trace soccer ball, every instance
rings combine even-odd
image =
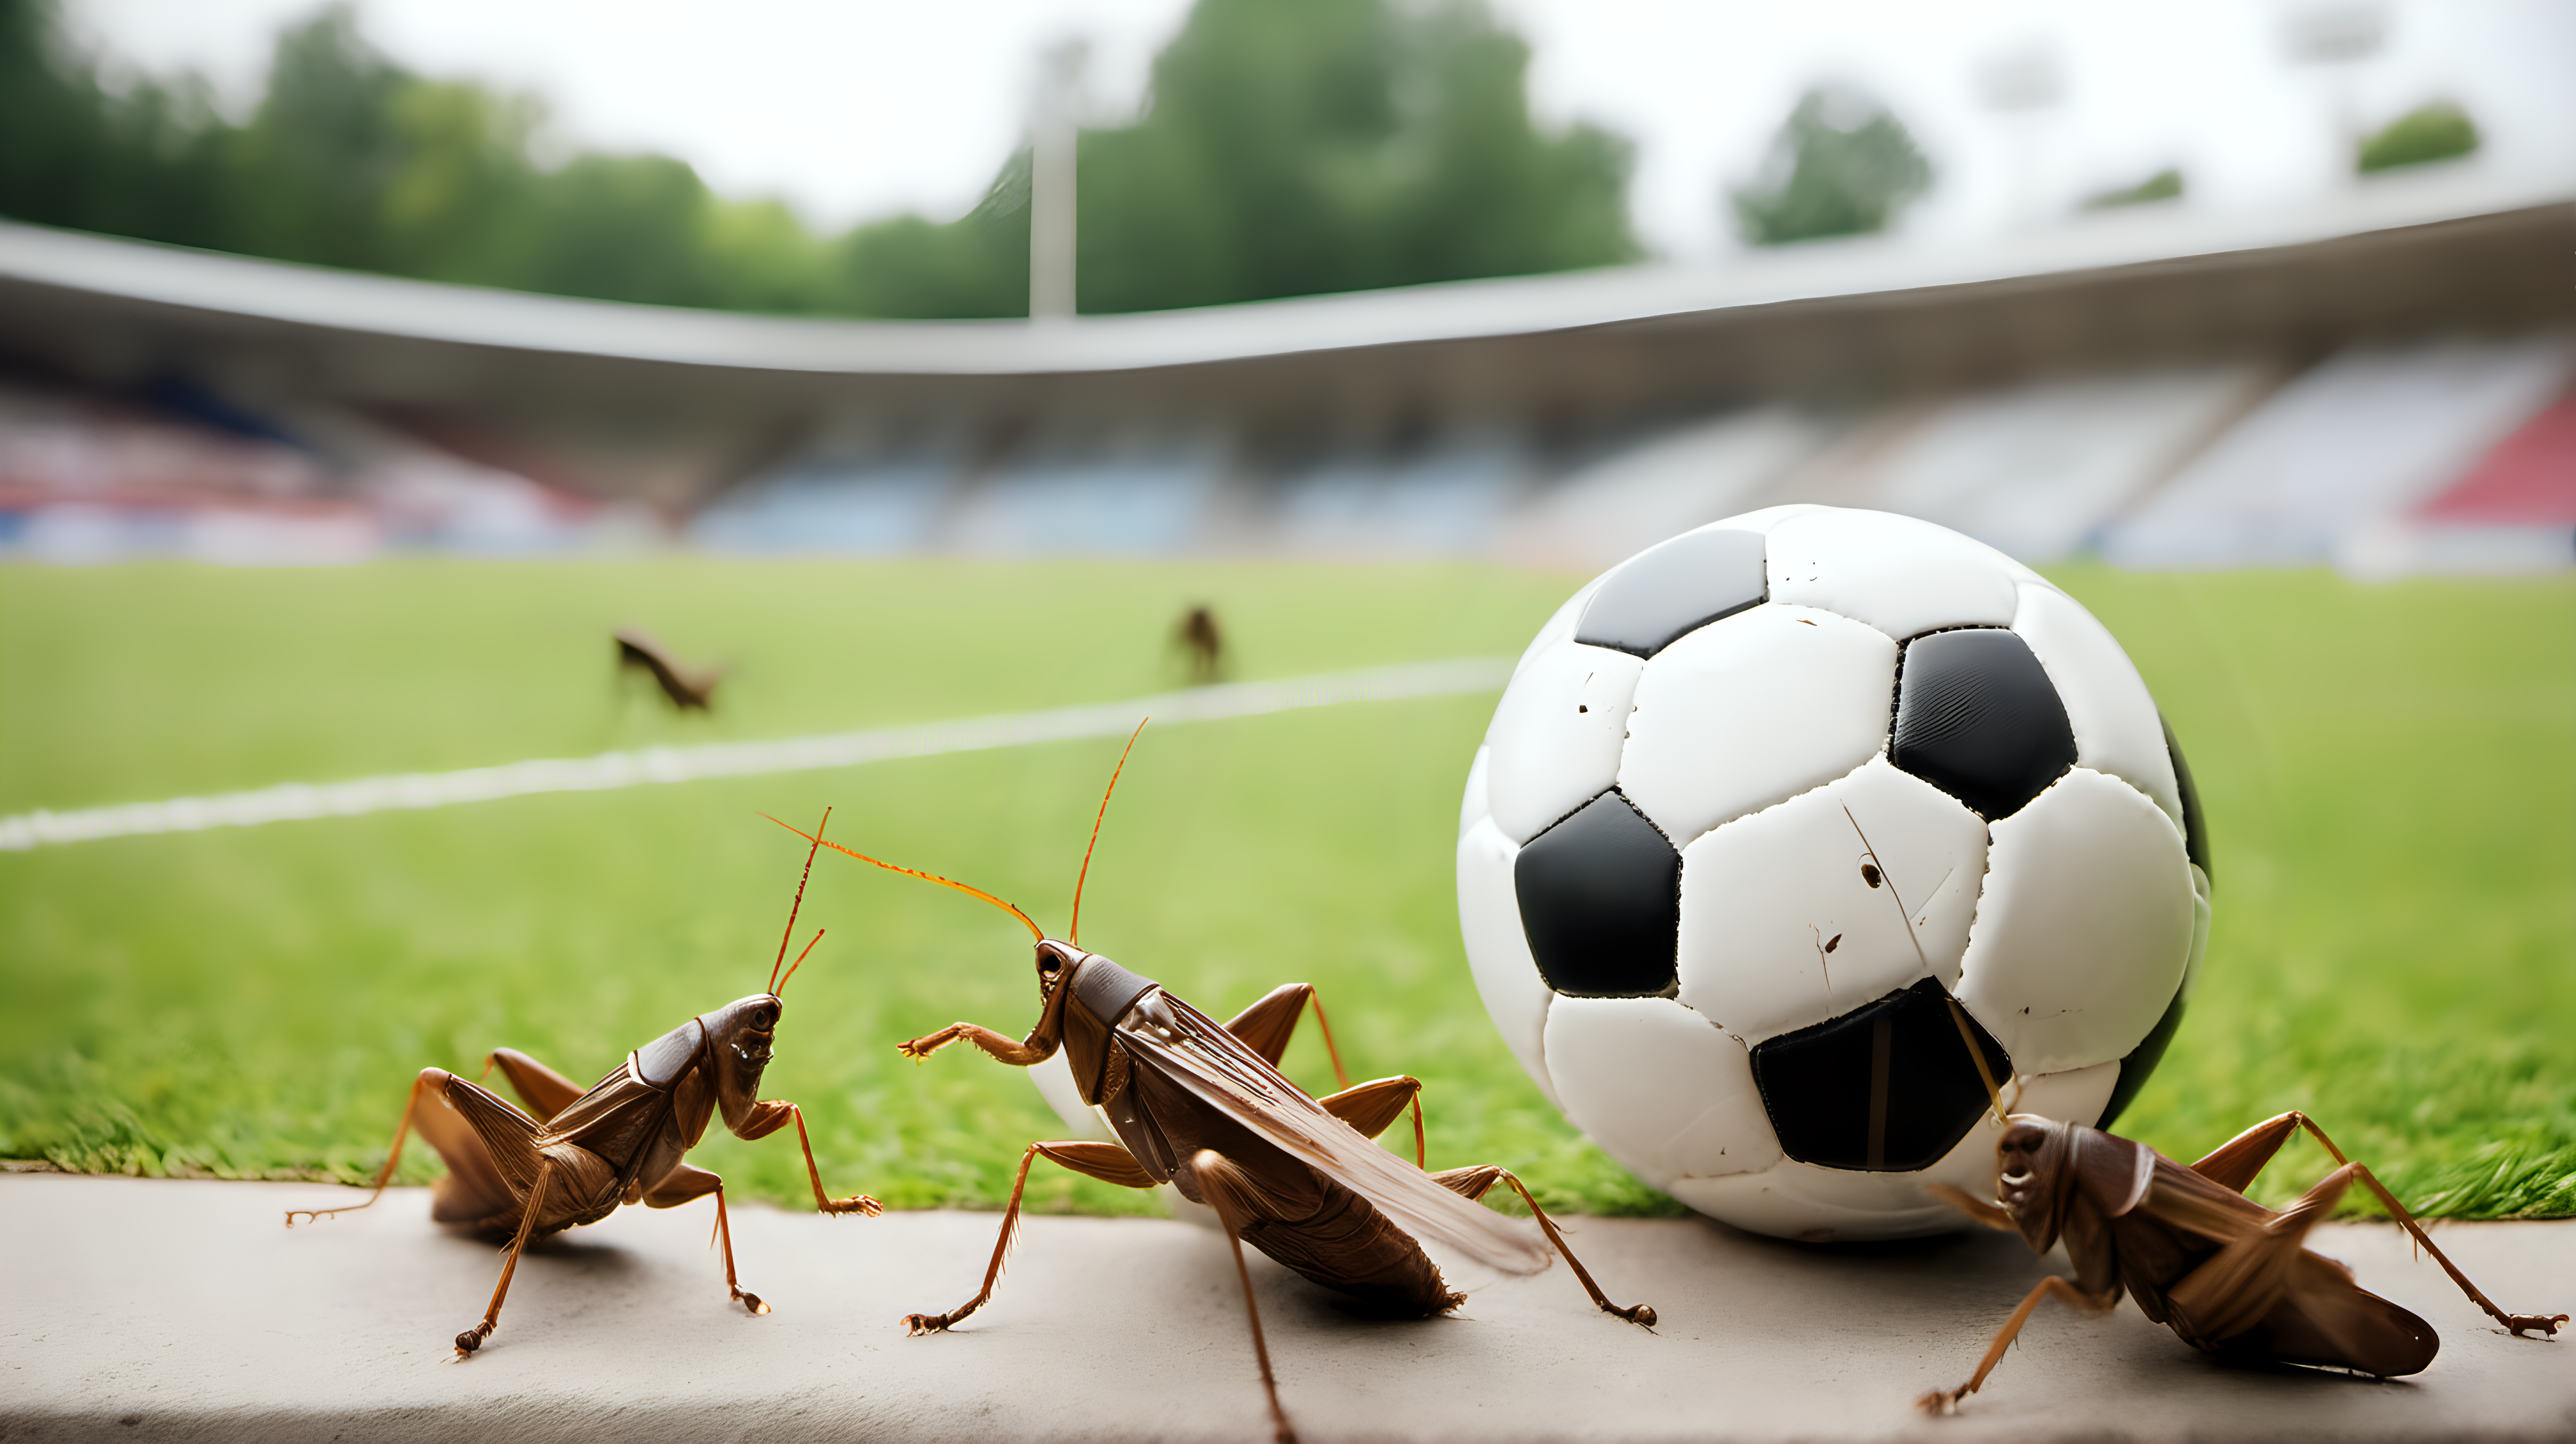
[[[1875,512],[1800,504],[1724,519],[1645,550],[1585,586],[1545,625],[1519,662],[1471,768],[1462,808],[1456,877],[1462,929],[1479,994],[1515,1056],[1576,1126],[1642,1180],[1710,1216],[1765,1234],[1818,1240],[1909,1237],[1965,1222],[1921,1186],[1936,1179],[1990,1196],[1998,1128],[1969,1035],[2011,1109],[2097,1126],[2110,1124],[2146,1080],[2175,1031],[2208,934],[2209,863],[2191,777],[2141,678],[2107,630],[2067,594],[2005,555],[1931,523]]]

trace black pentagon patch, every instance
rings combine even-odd
[[[1622,997],[1667,995],[1677,984],[1680,857],[1669,841],[1616,790],[1600,795],[1522,847],[1515,864],[1515,888],[1525,934],[1543,978],[1558,992],[1579,996]]]
[[[1690,533],[1664,542],[1633,557],[1613,572],[1587,604],[1574,640],[1650,658],[1677,638],[1706,624],[1763,602],[1767,594],[1764,535],[1750,531],[1717,530]]]
[[[1931,633],[1908,642],[1901,658],[1891,763],[1953,795],[1990,822],[2011,815],[2068,770],[2077,758],[2068,714],[2041,664],[2022,637],[2003,629],[1968,629]]]
[[[2127,1055],[2121,1059],[2114,1089],[2095,1127],[2108,1130],[2134,1099],[2160,1062],[2178,1029],[2184,1010],[2183,991],[2178,987],[2175,997],[2145,1038]]]
[[[2205,879],[2212,876],[2207,838],[2205,816],[2193,777],[2169,722],[2164,722],[2163,731],[2176,778],[2183,815],[2187,859],[2200,868]]]
[[[1960,1142],[1990,1105],[1985,1086],[1963,1042],[1945,992],[1938,980],[1926,979],[1840,1017],[1762,1042],[1751,1051],[1752,1071],[1777,1137],[1788,1156],[1817,1166],[1860,1171],[1915,1171],[1932,1165]],[[1967,1021],[1998,1082],[2012,1076],[2007,1052],[1970,1016]]]

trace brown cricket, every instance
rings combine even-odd
[[[1926,1190],[1988,1227],[2020,1234],[2038,1254],[2063,1241],[2076,1275],[2042,1279],[2013,1311],[1966,1384],[1925,1394],[1916,1402],[1929,1412],[1948,1413],[1983,1384],[2041,1301],[2053,1295],[2090,1314],[2107,1313],[2126,1291],[2145,1314],[2200,1350],[2222,1360],[2337,1368],[2381,1378],[2418,1373],[2434,1358],[2440,1339],[2424,1319],[2357,1286],[2348,1267],[2303,1247],[2303,1240],[2358,1179],[2474,1302],[2517,1337],[2536,1329],[2551,1336],[2570,1316],[2515,1315],[2501,1310],[2450,1261],[2393,1194],[2301,1112],[2285,1113],[2249,1129],[2188,1167],[2141,1144],[2091,1127],[2010,1111],[1955,997],[1948,1005],[2003,1130],[1998,1140],[1998,1199],[1983,1201],[1945,1182],[1928,1182]],[[2340,1165],[2288,1208],[2274,1212],[2243,1195],[2265,1164],[2303,1127]],[[1862,878],[1872,890],[1884,886],[1901,914],[1904,905],[1855,817],[1851,820],[1862,846]]]
[[[1033,1067],[1064,1049],[1083,1100],[1102,1109],[1121,1141],[1042,1141],[1024,1151],[992,1258],[979,1291],[949,1312],[905,1318],[915,1336],[947,1330],[989,1302],[1013,1237],[1030,1167],[1041,1156],[1088,1177],[1137,1190],[1173,1183],[1183,1197],[1213,1209],[1227,1234],[1243,1288],[1254,1350],[1278,1441],[1295,1439],[1279,1398],[1241,1250],[1246,1242],[1308,1279],[1387,1317],[1435,1317],[1464,1303],[1421,1246],[1425,1241],[1500,1272],[1531,1275],[1550,1265],[1549,1251],[1520,1224],[1476,1203],[1499,1182],[1521,1194],[1545,1236],[1601,1310],[1651,1328],[1655,1310],[1610,1302],[1519,1178],[1494,1164],[1424,1172],[1417,1079],[1384,1077],[1316,1099],[1296,1086],[1277,1067],[1296,1024],[1315,994],[1309,983],[1284,984],[1222,1025],[1155,983],[1077,945],[1080,896],[1091,852],[1087,849],[1066,940],[1051,939],[1015,905],[965,884],[826,844],[859,860],[965,892],[1013,914],[1034,937],[1041,1017],[1023,1040],[963,1021],[899,1046],[916,1061],[959,1039],[1014,1067]],[[1417,1157],[1410,1165],[1370,1141],[1411,1108],[1415,1114]]]
[[[2552,1336],[2569,1316],[2507,1314],[2476,1287],[2367,1167],[2352,1161],[2304,1114],[2293,1111],[2256,1125],[2188,1167],[2141,1144],[2092,1128],[2025,1114],[2010,1115],[1998,1145],[2000,1200],[1983,1202],[1946,1183],[1928,1184],[1930,1191],[1989,1227],[2018,1233],[2039,1253],[2063,1241],[2076,1277],[2050,1276],[2033,1289],[2012,1314],[1965,1385],[1923,1395],[1924,1409],[1947,1413],[1979,1388],[2042,1299],[2053,1295],[2091,1314],[2109,1312],[2125,1290],[2151,1320],[2167,1325],[2188,1344],[2221,1360],[2337,1368],[2375,1377],[2405,1376],[2426,1368],[2440,1347],[2433,1327],[2410,1311],[2358,1287],[2349,1267],[2303,1247],[2303,1239],[2358,1179],[2473,1302],[2517,1337],[2533,1330]],[[2282,1146],[2303,1127],[2340,1165],[2286,1209],[2275,1212],[2245,1197],[2243,1190]]]
[[[1193,604],[1184,614],[1174,630],[1172,642],[1187,653],[1192,681],[1203,684],[1215,681],[1221,672],[1224,649],[1223,636],[1214,610],[1209,604]]]
[[[623,1203],[666,1209],[713,1194],[727,1290],[755,1316],[771,1311],[758,1295],[740,1288],[731,1245],[722,1177],[684,1162],[717,1113],[737,1137],[757,1141],[794,1122],[820,1212],[878,1214],[882,1205],[866,1195],[832,1199],[823,1187],[797,1104],[757,1098],[783,1008],[782,989],[822,935],[820,930],[792,965],[785,958],[822,830],[818,823],[766,990],[690,1020],[638,1049],[587,1091],[524,1052],[502,1048],[486,1056],[484,1075],[497,1065],[529,1107],[524,1111],[475,1083],[436,1067],[423,1069],[414,1084],[391,1150],[367,1202],[342,1208],[288,1211],[286,1224],[369,1207],[380,1198],[415,1127],[448,1165],[434,1189],[431,1219],[510,1240],[500,1277],[482,1321],[453,1340],[459,1358],[471,1356],[494,1330],[518,1261],[532,1238],[603,1220]]]
[[[641,670],[653,681],[676,711],[711,711],[713,693],[725,674],[722,667],[692,668],[680,662],[662,643],[641,629],[622,628],[611,634],[617,648],[617,666],[622,670]]]

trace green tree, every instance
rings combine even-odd
[[[2185,193],[2185,180],[2179,168],[2168,167],[2133,185],[2107,190],[2090,195],[2081,202],[2081,208],[2090,211],[2114,209],[2181,198]]]
[[[1156,59],[1146,112],[1134,125],[1085,131],[1079,139],[1077,303],[1092,312],[1156,309],[1608,264],[1636,256],[1624,205],[1630,154],[1624,142],[1588,125],[1548,133],[1531,122],[1525,96],[1528,47],[1472,4],[1422,11],[1377,0],[1198,0],[1180,33]],[[975,213],[947,227],[902,220],[867,229],[849,250],[853,288],[880,312],[915,297],[902,314],[1025,314],[1025,158],[1016,158]]]
[[[2474,124],[2461,108],[2449,102],[2433,102],[2402,116],[2360,144],[2356,158],[2357,170],[2364,174],[2397,168],[2462,158],[2476,152],[2482,140]]]
[[[942,224],[909,214],[858,227],[841,244],[842,298],[853,313],[896,318],[995,318],[1027,315],[1029,307],[1030,155],[1023,149],[1009,160],[977,206],[959,221]]]
[[[204,244],[208,220],[219,207],[221,188],[210,132],[213,114],[202,84],[146,85],[111,94],[81,61],[62,47],[49,0],[0,0],[0,213],[49,224]]]
[[[385,203],[411,153],[396,112],[412,78],[373,50],[358,34],[355,13],[344,5],[333,5],[279,39],[265,93],[250,122],[223,147],[227,199],[220,243],[229,248],[286,259],[362,269],[387,269],[391,260],[383,223]]]
[[[1735,190],[1730,198],[1743,235],[1754,244],[1773,245],[1811,239],[1880,232],[1896,210],[1927,188],[1933,173],[1904,126],[1878,104],[1849,92],[1813,88],[1801,98],[1777,136],[1756,184]]]
[[[223,121],[197,82],[112,88],[60,45],[49,0],[0,0],[0,214],[45,223],[401,275],[629,301],[770,311],[916,317],[1024,316],[1028,303],[1028,156],[1012,156],[973,212],[948,224],[904,215],[819,239],[781,202],[718,198],[688,165],[666,156],[583,153],[550,168],[532,159],[543,109],[529,98],[412,74],[369,45],[347,5],[332,5],[280,35],[266,91],[246,124]],[[1470,0],[1424,9],[1402,0],[1201,0],[1157,63],[1143,119],[1080,136],[1080,303],[1085,310],[1137,310],[1608,264],[1636,254],[1625,217],[1626,144],[1590,126],[1542,129],[1527,114],[1527,47]]]

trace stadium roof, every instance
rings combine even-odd
[[[127,389],[178,375],[257,408],[322,403],[368,409],[474,458],[585,489],[688,502],[834,426],[926,422],[1002,439],[1035,430],[1217,428],[1290,442],[1396,435],[1498,418],[1571,436],[1768,397],[1831,401],[1953,389],[2036,375],[2257,356],[2302,363],[2354,341],[2576,324],[2567,260],[2576,235],[2576,180],[2497,177],[2473,163],[2361,180],[2336,194],[2272,214],[2205,215],[2175,206],[2137,206],[1973,246],[1877,237],[1756,251],[1714,262],[1477,281],[1181,311],[1037,321],[879,322],[768,317],[567,299],[363,275],[0,222],[0,361],[90,385]]]
[[[881,322],[771,317],[562,298],[381,277],[0,222],[0,287],[95,296],[243,320],[551,355],[626,359],[690,367],[846,375],[987,376],[1109,372],[1672,321],[1783,304],[1895,297],[2015,281],[2047,284],[2135,267],[2248,259],[2368,234],[2571,207],[2576,183],[2500,183],[2475,172],[2375,180],[2298,211],[2214,217],[2171,208],[2135,207],[1998,242],[1947,248],[1876,238],[1750,252],[1721,263],[1649,266],[1443,284],[1180,311],[1042,321]]]

